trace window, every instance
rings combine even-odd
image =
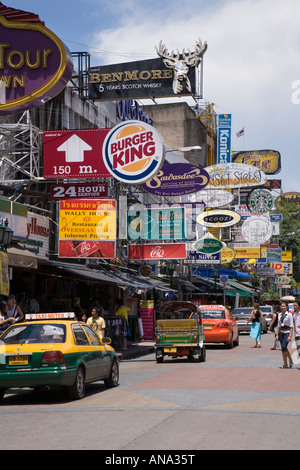
[[[100,345],[100,340],[98,336],[87,326],[82,326],[82,327],[84,330],[90,341],[93,346],[97,346]]]
[[[90,345],[87,337],[80,325],[72,325],[75,342],[75,344],[79,346],[88,346]]]
[[[65,342],[66,336],[66,329],[65,325],[61,324],[44,324],[16,325],[11,328],[2,336],[1,340],[6,344],[28,344],[51,343],[61,343]]]

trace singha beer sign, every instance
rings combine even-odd
[[[207,48],[207,42],[203,43],[199,39],[196,44],[194,52],[182,50],[182,54],[173,50],[169,53],[165,45],[160,41],[159,45],[156,50],[160,58],[156,58],[148,60],[103,66],[89,68],[89,98],[93,100],[107,100],[116,101],[130,99],[143,99],[191,95],[197,95],[198,84],[196,78],[196,72],[197,68],[202,62],[202,58]]]

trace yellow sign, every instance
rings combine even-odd
[[[68,239],[89,240],[116,240],[116,201],[112,200],[93,200],[89,199],[71,200],[60,200],[60,217],[59,236],[60,240]]]
[[[235,251],[228,247],[225,247],[221,252],[221,264],[225,264],[231,262],[235,257]]]
[[[238,259],[244,259],[242,258],[248,259],[255,258],[257,259],[261,257],[260,251],[260,247],[256,248],[235,248],[235,258]]]
[[[292,259],[292,251],[288,250],[289,251],[284,251],[284,249],[281,253],[281,258],[282,262],[290,261],[291,263]]]
[[[6,296],[10,295],[9,294],[9,279],[8,260],[8,254],[5,252],[0,251],[0,294]]]

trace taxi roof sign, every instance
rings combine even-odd
[[[44,313],[26,314],[25,316],[25,320],[47,320],[66,319],[75,319],[75,313],[73,312],[64,312],[60,313]]]

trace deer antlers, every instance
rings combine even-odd
[[[191,52],[189,48],[187,54],[184,48],[182,52],[183,59],[186,64],[190,66],[197,66],[200,61],[201,56],[204,54],[207,48],[207,42],[202,43],[200,39],[196,43],[195,51]],[[155,45],[156,50],[158,54],[162,59],[170,61],[174,63],[177,60],[179,60],[180,56],[179,50],[177,48],[177,53],[173,50],[169,53],[167,48],[164,43],[160,41],[158,49]]]

